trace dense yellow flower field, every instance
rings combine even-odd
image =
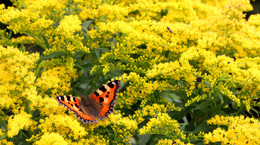
[[[36,144],[41,145],[54,144],[163,144],[258,144],[260,139],[259,103],[260,86],[260,15],[251,15],[247,21],[243,12],[252,10],[249,0],[139,0],[102,0],[12,0],[13,6],[0,5],[0,22],[7,27],[0,30],[0,144]],[[84,124],[74,114],[58,104],[54,97],[61,95],[86,96],[102,85],[114,79],[121,81],[122,88],[118,93],[114,112],[105,119],[93,124]]]

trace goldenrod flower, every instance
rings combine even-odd
[[[65,145],[69,144],[67,142],[60,134],[56,133],[44,133],[44,134],[39,141],[35,142],[35,144],[40,145],[44,145],[49,144],[54,145],[58,145],[63,144],[61,145]]]
[[[61,20],[60,24],[57,28],[57,33],[58,33],[64,36],[69,38],[70,37],[71,37],[73,33],[81,30],[81,22],[77,15],[68,15],[70,16],[65,16],[63,20]]]
[[[151,118],[149,122],[142,128],[139,131],[141,135],[144,134],[160,134],[168,136],[169,138],[176,139],[178,138],[183,139],[185,138],[185,135],[181,133],[183,132],[180,130],[179,129],[179,125],[176,120],[172,120],[166,113],[159,113],[157,117],[158,118]]]
[[[25,113],[27,112],[20,112],[20,113],[15,115],[14,117],[9,119],[8,122],[8,131],[7,133],[8,137],[12,137],[18,134],[21,129],[23,129],[28,130],[31,125],[33,124],[33,121],[31,119],[32,115],[30,114]]]
[[[258,144],[260,137],[260,133],[259,135],[260,130],[259,121],[255,119],[251,118],[246,118],[243,116],[238,116],[232,117],[226,116],[228,117],[220,116],[217,115],[209,120],[208,119],[208,124],[211,124],[218,125],[219,127],[214,130],[204,135],[204,142],[207,144],[211,142],[215,143],[216,142],[220,142],[226,144]],[[227,128],[225,129],[221,127],[220,126],[226,126]]]

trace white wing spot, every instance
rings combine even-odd
[[[103,93],[101,90],[97,89],[96,92],[100,95],[104,94]]]
[[[74,105],[73,104],[73,108],[78,111],[79,109]]]
[[[108,104],[109,99],[105,97],[104,98],[104,103],[103,101],[104,104]]]
[[[62,97],[65,99],[63,100],[67,102],[67,97],[65,96]]]
[[[108,92],[109,90],[110,92],[110,87],[108,85],[104,85],[104,86]]]

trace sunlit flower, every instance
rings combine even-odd
[[[144,134],[160,134],[168,136],[168,137],[178,139],[176,138],[184,139],[185,137],[185,136],[180,129],[179,131],[179,125],[176,120],[172,120],[166,113],[159,113],[157,117],[155,118],[150,119],[150,121],[145,125],[147,126],[142,127],[139,131],[141,135]]]
[[[8,137],[12,137],[18,134],[21,129],[23,129],[28,130],[28,129],[33,123],[33,121],[31,119],[32,115],[30,114],[25,113],[27,112],[22,112],[18,114],[16,114],[12,119],[11,117],[8,121],[8,134],[7,132]]]
[[[72,34],[76,32],[81,30],[81,22],[77,15],[68,15],[70,16],[65,16],[63,20],[62,20],[57,28],[57,33],[58,33],[64,36],[67,36],[68,38],[72,36]]]
[[[212,142],[213,143],[217,142],[221,142],[225,144],[256,144],[258,143],[260,138],[260,133],[259,135],[260,130],[259,121],[255,119],[251,118],[246,118],[243,116],[238,116],[232,117],[226,116],[228,117],[220,116],[217,115],[209,120],[208,119],[208,124],[218,125],[219,127],[214,130],[204,135],[204,143],[208,144],[208,143]],[[220,126],[225,126],[228,128],[223,128]]]
[[[56,133],[44,133],[44,134],[39,141],[35,142],[35,144],[40,145],[52,144],[53,145],[58,145],[62,144],[65,145],[69,144],[67,142],[60,134]]]
[[[82,127],[74,115],[73,113],[73,116],[61,115],[51,115],[47,118],[43,120],[39,121],[42,123],[39,126],[39,127],[42,131],[42,132],[46,133],[56,131],[60,134],[64,135],[63,136],[67,135],[69,137],[73,137],[74,139],[78,139],[83,136],[87,134],[89,134],[85,131],[84,127]],[[53,124],[55,127],[56,128],[52,128]],[[68,134],[67,133],[68,131],[72,133]]]

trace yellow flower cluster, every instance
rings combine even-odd
[[[14,145],[13,142],[9,141],[8,141],[5,139],[1,139],[0,142],[0,144],[7,145]]]
[[[190,143],[185,143],[178,139],[174,140],[174,141],[170,139],[162,139],[158,141],[157,145],[193,145]]]
[[[21,129],[23,129],[28,130],[31,125],[35,124],[31,119],[32,115],[22,111],[18,114],[17,114],[12,118],[8,120],[8,131],[7,133],[8,137],[12,138],[14,136],[18,134]]]
[[[81,29],[81,22],[77,15],[71,15],[67,16],[64,16],[64,19],[60,21],[60,23],[56,30],[58,34],[63,35],[66,37],[71,38],[69,37],[73,36],[73,34],[74,32],[82,30]]]
[[[56,133],[44,133],[44,135],[42,135],[40,140],[34,143],[37,145],[44,145],[49,144],[54,145],[58,145],[63,144],[61,145],[65,145],[69,144],[67,142],[60,134]]]
[[[172,120],[166,113],[159,113],[156,118],[151,118],[147,124],[143,128],[139,129],[139,132],[141,135],[146,134],[161,134],[166,136],[172,139],[185,139],[186,137],[179,128],[179,125],[177,121],[176,120]]]
[[[77,140],[77,139],[88,134],[85,130],[84,127],[80,126],[80,123],[76,120],[74,114],[73,116],[69,116],[62,114],[64,115],[51,115],[43,120],[40,120],[41,124],[39,126],[43,133],[53,132],[57,132],[63,136],[71,137]],[[55,128],[51,128],[54,124]],[[68,132],[71,132],[69,135]]]
[[[149,105],[145,106],[140,110],[135,111],[135,114],[134,114],[128,117],[135,119],[139,123],[143,122],[146,119],[143,117],[151,116],[149,117],[154,117],[156,116],[158,112],[165,113],[167,112],[165,111],[172,110],[170,111],[176,110],[174,111],[178,111],[180,110],[174,107],[176,106],[166,106],[162,104],[158,105],[160,104],[152,104],[154,105]]]
[[[162,139],[158,141],[157,145],[172,145],[173,144],[173,140],[167,139]]]
[[[41,121],[38,127],[44,134],[35,138],[40,140],[35,143],[38,144],[49,144],[68,143],[63,137],[67,136],[76,139],[78,139],[88,134],[82,126],[79,123],[75,118],[75,116],[71,117],[64,115],[50,115],[56,113],[60,113],[64,112],[65,108],[61,110],[58,106],[57,102],[53,99],[49,98],[46,94],[50,89],[57,89],[67,91],[70,86],[67,86],[71,78],[76,76],[76,74],[69,71],[63,66],[50,68],[52,67],[49,62],[44,63],[46,68],[43,71],[41,76],[37,79],[34,85],[34,76],[32,80],[27,78],[31,73],[28,71],[33,67],[28,64],[33,64],[32,57],[33,55],[28,57],[26,53],[24,54],[17,49],[11,48],[6,49],[2,47],[1,50],[1,58],[2,62],[6,62],[8,64],[2,63],[1,67],[13,65],[17,68],[9,71],[9,75],[11,72],[10,71],[16,71],[12,73],[19,73],[16,75],[12,75],[9,77],[18,76],[22,77],[24,81],[31,84],[29,88],[25,88],[21,87],[22,91],[23,91],[22,96],[29,96],[26,98],[31,100],[33,105],[40,108],[42,115],[48,115],[49,117]],[[19,130],[24,129],[28,130],[28,127],[31,126],[33,121],[29,119],[33,116],[24,112],[15,115],[14,118],[8,121],[8,136],[12,137],[18,134]],[[114,131],[120,133],[117,131],[119,125],[126,128],[121,132],[122,136],[130,135],[131,133],[126,131],[131,129],[133,133],[137,128],[137,126],[129,126],[129,119],[122,119],[117,117],[117,119],[111,122],[115,122]],[[3,86],[11,81],[14,82],[20,81],[20,79],[10,78],[4,77],[6,78],[1,78],[1,88],[5,90],[2,91],[4,94],[6,89],[16,88],[18,87],[11,87],[4,89]],[[41,89],[39,90],[40,94],[45,95],[45,98],[40,98],[36,99],[37,94],[28,94],[31,92],[36,90],[36,86]],[[7,95],[5,99],[1,100],[2,106],[10,104],[11,105],[10,99]],[[97,139],[91,139],[91,138],[82,142],[89,143],[93,143],[97,141]],[[61,92],[52,90],[50,94],[54,95]],[[106,144],[106,140],[100,140],[100,144]],[[10,59],[10,56],[17,56],[17,60],[13,59]],[[12,64],[12,62],[16,62],[18,59],[21,63]],[[5,72],[2,71],[3,75],[8,76]],[[26,60],[29,59],[31,60],[27,62],[21,62]],[[3,70],[7,70],[9,69],[3,68]],[[130,124],[134,125],[134,121]],[[51,127],[55,124],[55,128]],[[58,132],[56,133],[49,133],[51,132]],[[61,85],[65,85],[62,88]]]
[[[113,141],[114,144],[123,143],[127,143],[131,144],[130,140],[133,135],[133,133],[137,131],[138,127],[137,125],[138,125],[136,121],[132,120],[127,117],[122,117],[122,115],[120,114],[113,114],[109,117],[111,124],[111,128],[112,126],[113,133],[115,136],[114,140]]]
[[[40,113],[42,116],[46,116],[54,114],[60,114],[65,113],[63,112],[67,109],[66,108],[62,108],[59,106],[58,105],[56,100],[50,97],[46,94],[45,93],[45,98],[41,98],[37,103],[39,111],[40,109]]]
[[[56,95],[70,90],[70,82],[72,78],[77,78],[77,75],[73,69],[72,73],[66,66],[60,66],[62,63],[56,60],[57,63],[47,61],[41,64],[45,68],[41,71],[41,75],[37,79],[34,72],[39,56],[38,54],[29,54],[26,52],[22,52],[16,48],[0,46],[0,58],[1,62],[0,67],[2,70],[0,76],[0,91],[1,120],[6,122],[8,129],[3,131],[8,133],[2,142],[7,138],[12,138],[22,132],[26,131],[33,132],[39,129],[46,134],[37,134],[37,136],[32,136],[30,141],[40,140],[39,144],[42,140],[46,140],[49,136],[53,136],[57,135],[61,137],[60,139],[53,141],[58,143],[63,138],[61,134],[77,139],[87,134],[84,128],[80,126],[79,122],[75,120],[75,116],[71,117],[64,114],[65,108],[58,107],[58,103],[54,98]],[[36,119],[37,110],[41,112]],[[55,129],[51,126],[55,124]],[[52,114],[61,114],[56,116]],[[38,119],[44,120],[42,122]],[[52,134],[53,131],[57,133]],[[67,134],[69,130],[71,133]]]
[[[179,110],[179,109],[175,107],[175,105],[155,95],[155,92],[162,92],[164,89],[169,87],[169,85],[168,84],[164,84],[158,85],[160,84],[156,81],[152,82],[153,81],[147,82],[145,82],[149,80],[148,79],[147,77],[142,77],[136,73],[130,73],[128,74],[124,74],[118,78],[116,78],[123,81],[121,82],[125,82],[129,81],[130,83],[130,87],[129,85],[128,90],[121,93],[119,93],[119,98],[117,102],[118,106],[121,108],[126,107],[130,108],[129,107],[135,103],[140,100],[141,102],[142,111],[137,111],[133,117],[135,118],[137,117],[139,121],[138,122],[142,121],[142,118],[139,118],[136,116],[140,116],[139,117],[148,115],[153,116],[154,113],[161,112],[171,111],[175,110]],[[157,100],[157,104],[158,102],[160,104],[147,105],[147,102],[151,101],[155,101],[153,100]],[[164,103],[161,106],[160,103]],[[153,114],[152,110],[154,110]],[[147,112],[152,111],[149,113]]]
[[[45,54],[60,51],[68,50],[72,54],[80,50],[87,52],[90,51],[83,45],[82,41],[83,37],[80,35],[73,35],[81,31],[82,27],[81,25],[82,23],[78,16],[72,14],[64,17],[66,7],[71,3],[64,0],[52,0],[40,1],[42,0],[30,1],[26,0],[26,1],[15,0],[13,4],[17,7],[9,7],[5,10],[2,4],[0,11],[0,19],[1,23],[8,24],[8,28],[16,33],[23,33],[28,35],[32,38],[28,38],[25,40],[30,40],[29,43],[32,42],[40,46],[44,49],[46,49]],[[16,41],[12,42],[4,41],[5,45],[16,42],[20,40],[19,36]],[[71,10],[77,9],[72,3]],[[23,41],[22,44],[26,43],[26,41]],[[20,37],[24,39],[21,35]]]
[[[102,135],[92,135],[91,138],[82,138],[78,140],[80,141],[76,142],[72,142],[69,140],[67,140],[67,143],[73,145],[85,145],[92,144],[101,145],[105,145],[109,144],[108,140],[104,139]]]
[[[51,91],[51,95],[52,94],[56,96],[63,92],[68,92],[70,89],[70,85],[68,82],[72,79],[78,78],[77,77],[76,71],[74,68],[72,72],[67,69],[70,67],[62,66],[57,66],[59,67],[55,67],[48,69],[48,68],[42,72],[41,76],[37,79],[36,84],[36,86],[40,87],[43,94],[47,91]]]
[[[91,4],[89,8],[84,7],[84,3],[78,7],[84,8],[83,9],[79,14],[79,15],[81,18],[82,19],[88,19],[86,18],[92,19],[97,18],[97,17],[101,19],[101,18],[106,19],[107,22],[117,20],[125,20],[129,12],[128,8],[124,7],[123,6],[122,4],[118,5],[114,5],[108,4],[99,5],[98,8],[96,5],[98,4],[92,4],[92,8],[91,6]],[[88,1],[84,2],[87,3],[87,2]],[[96,20],[99,21],[101,20]],[[98,2],[97,0],[96,2]]]
[[[25,99],[32,101],[39,99],[39,96],[37,96],[37,92],[35,86],[34,87],[34,82],[36,78],[34,74],[31,70],[35,65],[35,64],[38,59],[39,55],[37,54],[33,54],[23,53],[18,50],[18,49],[11,47],[4,48],[4,47],[0,45],[0,62],[1,60],[0,67],[1,71],[0,72],[0,104],[1,108],[5,108],[8,109],[12,108],[12,112],[17,113],[19,113],[18,109],[23,109],[20,107],[26,104],[24,100]],[[31,109],[33,109],[34,104],[32,104]],[[6,113],[1,110],[1,113]]]
[[[204,143],[207,144],[211,142],[213,143],[220,142],[224,144],[258,144],[260,139],[260,127],[259,122],[257,119],[251,118],[246,118],[243,116],[228,117],[220,116],[217,115],[209,120],[208,119],[208,124],[216,125],[219,126],[219,127],[214,130],[213,131],[213,132],[206,133],[204,136]],[[222,126],[226,126],[225,128],[221,127]]]

